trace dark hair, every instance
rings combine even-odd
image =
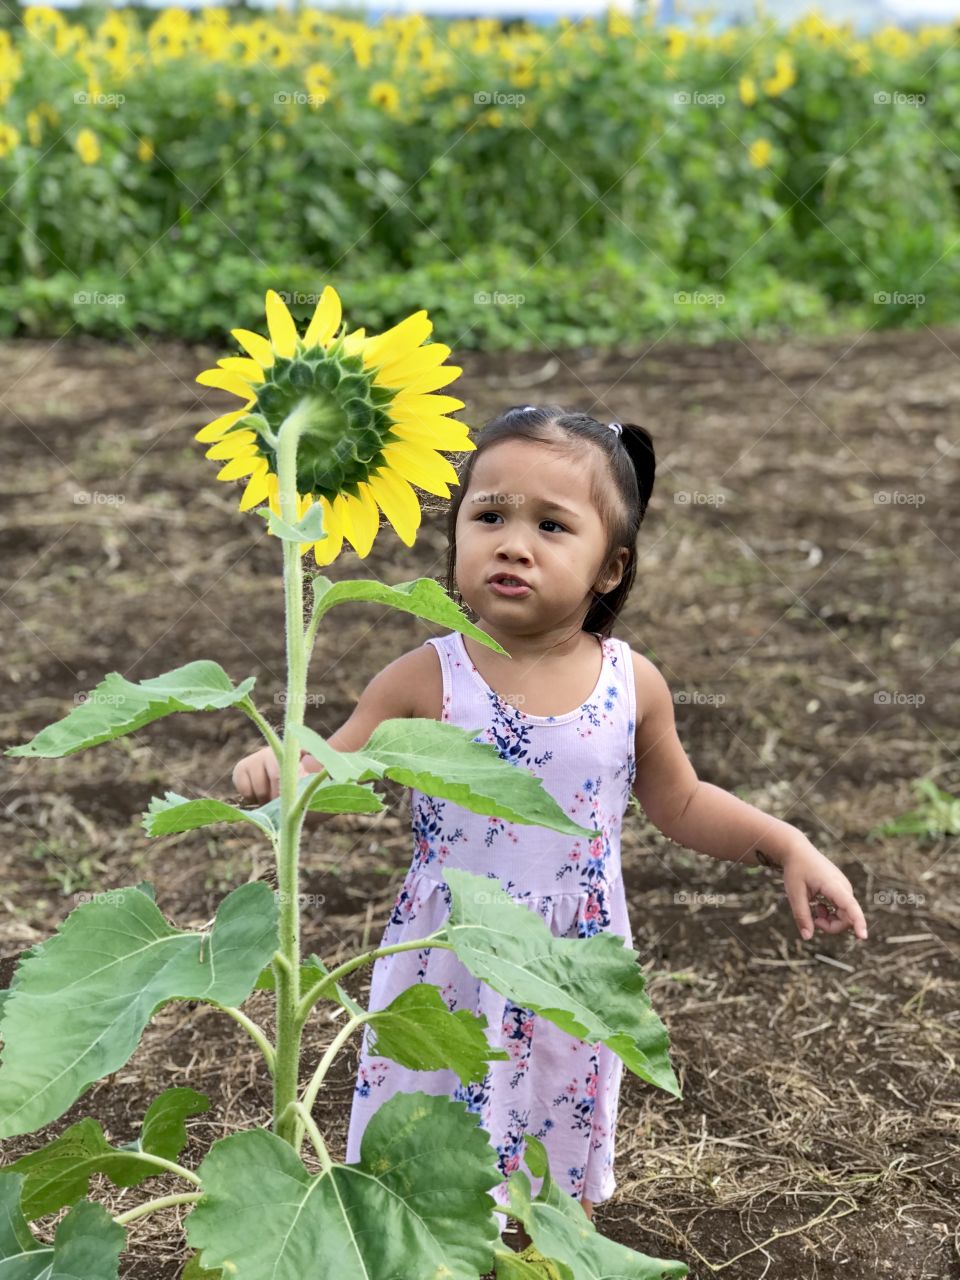
[[[628,557],[620,583],[609,592],[594,595],[581,628],[608,637],[634,582],[636,567],[636,539],[654,486],[655,456],[651,434],[642,426],[623,422],[621,434],[583,412],[567,411],[558,405],[512,406],[486,422],[459,473],[460,482],[448,511],[448,554],[445,590],[456,599],[462,600],[455,587],[457,518],[478,457],[491,446],[507,439],[535,440],[555,449],[582,455],[584,442],[594,445],[603,455],[603,464],[592,469],[591,498],[598,511],[608,535],[603,564],[606,568],[619,547],[628,547]]]

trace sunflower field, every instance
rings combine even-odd
[[[955,313],[960,165],[960,53],[954,27],[883,28],[864,37],[815,13],[784,29],[763,17],[721,33],[658,25],[649,10],[544,26],[397,16],[373,24],[339,13],[314,10],[74,10],[30,7],[0,26],[0,257],[3,334],[55,335],[73,329],[124,339],[141,330],[197,340],[217,333],[223,309],[248,296],[251,316],[276,278],[291,282],[285,300],[298,316],[317,305],[316,281],[335,274],[373,323],[391,323],[400,283],[463,345],[523,349],[535,343],[613,345],[673,326],[692,337],[949,322]]]

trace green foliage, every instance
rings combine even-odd
[[[450,1280],[474,1280],[492,1265],[496,1226],[488,1190],[501,1181],[492,1147],[464,1103],[418,1093],[395,1095],[372,1116],[361,1139],[361,1159],[357,1165],[334,1164],[312,1177],[290,1146],[268,1131],[253,1130],[229,1136],[215,1143],[199,1168],[205,1194],[186,1219],[187,1237],[205,1267],[220,1267],[236,1280],[302,1280],[305,1275],[341,1280],[405,1280],[409,1276],[443,1276]]]
[[[0,1173],[0,1275],[15,1280],[118,1280],[119,1255],[127,1237],[124,1228],[114,1222],[102,1206],[86,1201],[75,1204],[58,1225],[53,1246],[41,1244],[34,1238],[24,1217],[20,1204],[23,1175],[2,1169]]]
[[[2,1012],[3,1061],[0,1065],[0,1136],[27,1133],[59,1117],[92,1083],[122,1066],[135,1051],[144,1027],[161,1004],[174,999],[203,999],[232,1007],[246,999],[277,946],[277,902],[268,885],[258,882],[241,885],[221,902],[210,935],[174,929],[147,895],[132,887],[107,893],[75,908],[53,937],[32,948],[20,961]]]
[[[132,342],[146,331],[202,340],[220,332],[222,311],[240,296],[257,317],[265,288],[284,278],[292,294],[317,295],[320,264],[338,262],[343,289],[375,325],[398,320],[399,299],[412,295],[466,345],[491,349],[623,344],[670,327],[697,340],[746,333],[930,324],[955,320],[960,264],[952,249],[960,230],[959,54],[950,27],[884,44],[753,20],[720,36],[689,39],[677,50],[639,20],[615,32],[594,21],[491,39],[454,39],[451,23],[425,21],[420,58],[400,57],[400,39],[376,36],[374,56],[364,63],[336,28],[298,36],[275,14],[271,20],[291,43],[291,60],[272,67],[267,57],[137,55],[124,75],[94,60],[106,88],[124,93],[120,105],[77,102],[90,83],[78,57],[16,30],[13,46],[24,62],[4,112],[21,139],[0,161],[10,215],[0,226],[0,335],[88,332]],[[309,65],[319,59],[333,69],[323,104],[306,103]],[[401,107],[395,116],[371,105],[370,89],[384,78],[396,87]],[[786,52],[796,67],[792,84],[765,88],[776,58]],[[101,155],[85,164],[75,145],[80,128],[94,132]],[[677,292],[723,293],[722,304],[676,302]],[[756,82],[756,101],[746,105],[737,90],[744,75]],[[506,93],[507,105],[477,100],[477,86]],[[56,112],[57,124],[36,123],[40,107]],[[756,143],[770,148],[766,163],[750,160]]]
[[[911,784],[916,792],[923,797],[923,802],[916,809],[872,829],[868,835],[872,838],[881,835],[914,835],[933,838],[960,835],[960,799],[941,789],[929,778],[914,780]]]
[[[636,1075],[678,1097],[682,1096],[668,1057],[668,1034],[645,993],[643,974],[635,962],[638,953],[626,947],[622,938],[604,931],[585,939],[556,938],[539,915],[527,909],[524,916],[496,883],[462,870],[447,868],[444,873],[453,898],[446,932],[458,956],[470,972],[516,1002],[553,1021],[565,1031],[584,1041],[606,1043]]]
[[[133,1187],[166,1171],[155,1162],[143,1159],[143,1155],[158,1156],[167,1161],[175,1161],[186,1143],[185,1117],[207,1109],[209,1098],[188,1088],[174,1088],[166,1091],[152,1103],[146,1114],[140,1138],[120,1147],[108,1143],[98,1122],[91,1118],[82,1119],[45,1147],[20,1158],[4,1170],[24,1174],[20,1208],[30,1220],[54,1212],[87,1194],[91,1175],[103,1173],[118,1187]]]
[[[235,688],[219,663],[200,659],[158,676],[132,683],[116,672],[109,673],[92,691],[82,697],[77,706],[64,718],[44,728],[27,743],[5,750],[8,756],[60,757],[106,742],[135,731],[159,718],[177,712],[222,709],[242,701],[254,686],[256,677],[249,677]]]

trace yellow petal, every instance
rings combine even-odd
[[[389,410],[390,416],[396,420],[421,420],[465,408],[464,403],[454,397],[442,395],[423,395],[412,393],[400,392],[391,403]]]
[[[451,349],[443,343],[431,343],[381,367],[380,371],[375,381],[381,385],[404,385],[407,380],[433,369],[444,362],[451,353]],[[393,383],[387,379],[394,379]]]
[[[296,349],[297,333],[295,324],[283,300],[275,290],[267,290],[265,308],[271,343],[276,354],[285,358],[293,358]]]
[[[385,459],[391,469],[396,470],[404,479],[431,493],[449,498],[448,484],[459,484],[459,476],[451,464],[439,454],[432,450],[410,443],[386,444],[382,451]]]
[[[417,498],[409,484],[394,472],[381,471],[370,476],[367,482],[372,494],[401,540],[408,546],[413,546],[421,518],[421,511]]]
[[[216,479],[221,480],[234,480],[250,474],[259,468],[262,460],[258,454],[252,453],[235,458],[227,463],[217,474]]]
[[[365,558],[369,553],[380,526],[380,513],[375,501],[367,486],[362,482],[358,485],[359,497],[344,492],[338,495],[338,501],[342,504],[339,511],[346,536],[360,558]]]
[[[419,422],[403,422],[391,424],[391,433],[409,442],[426,446],[434,449],[458,452],[469,452],[477,447],[470,439],[466,425],[451,419],[440,417]]]
[[[234,373],[219,369],[202,371],[194,380],[202,385],[223,390],[238,396],[247,401],[255,397],[255,390],[249,383]]]
[[[369,339],[364,349],[364,362],[369,367],[387,365],[420,346],[431,333],[433,327],[426,310],[421,310],[381,334]]]
[[[259,452],[256,434],[252,432],[239,431],[233,432],[206,451],[205,456],[210,459],[223,459],[240,456],[245,456],[252,451]]]
[[[241,328],[231,330],[231,334],[242,348],[265,370],[274,364],[274,353],[269,341],[261,335],[255,332]]]
[[[220,416],[202,428],[193,438],[202,443],[208,443],[219,439],[233,425],[242,418],[246,416],[253,401],[250,401],[246,407]]]
[[[245,489],[238,510],[245,511],[262,504],[267,497],[269,492],[268,475],[269,467],[266,459],[262,459],[262,467],[252,473],[251,477]]]
[[[305,495],[303,496],[298,494],[297,499],[298,521],[302,518],[313,504],[313,499],[312,495]],[[309,541],[298,545],[298,550],[301,557],[307,553],[313,544]],[[324,519],[324,530],[326,533],[326,522]]]
[[[319,500],[322,507],[324,532],[328,535],[324,539],[312,544],[315,561],[320,567],[331,563],[340,555],[343,544],[343,531],[335,512],[328,500],[321,496]]]
[[[434,370],[426,371],[418,376],[406,380],[401,384],[405,392],[409,394],[422,394],[437,390],[450,384],[462,373],[462,368],[448,365],[444,365]]]
[[[343,348],[345,356],[353,356],[361,353],[367,340],[365,337],[365,328],[361,328],[345,335]]]
[[[326,347],[340,326],[342,315],[341,301],[335,289],[328,285],[324,289],[304,337],[304,344],[307,349],[317,346]]]
[[[261,383],[265,380],[263,370],[255,360],[242,357],[223,357],[217,363],[219,367],[229,372],[237,374],[248,381],[255,383]]]

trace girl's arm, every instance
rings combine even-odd
[[[822,855],[799,829],[752,806],[723,789],[699,779],[676,734],[673,700],[667,683],[650,660],[632,652],[637,695],[637,722],[635,738],[636,776],[633,791],[647,815],[663,834],[683,846],[722,860],[780,868],[797,927],[804,938],[812,937],[814,925],[829,934],[852,927],[857,938],[867,939],[866,922],[847,877],[829,859]],[[828,898],[835,914],[821,901],[811,916],[812,898]]]

